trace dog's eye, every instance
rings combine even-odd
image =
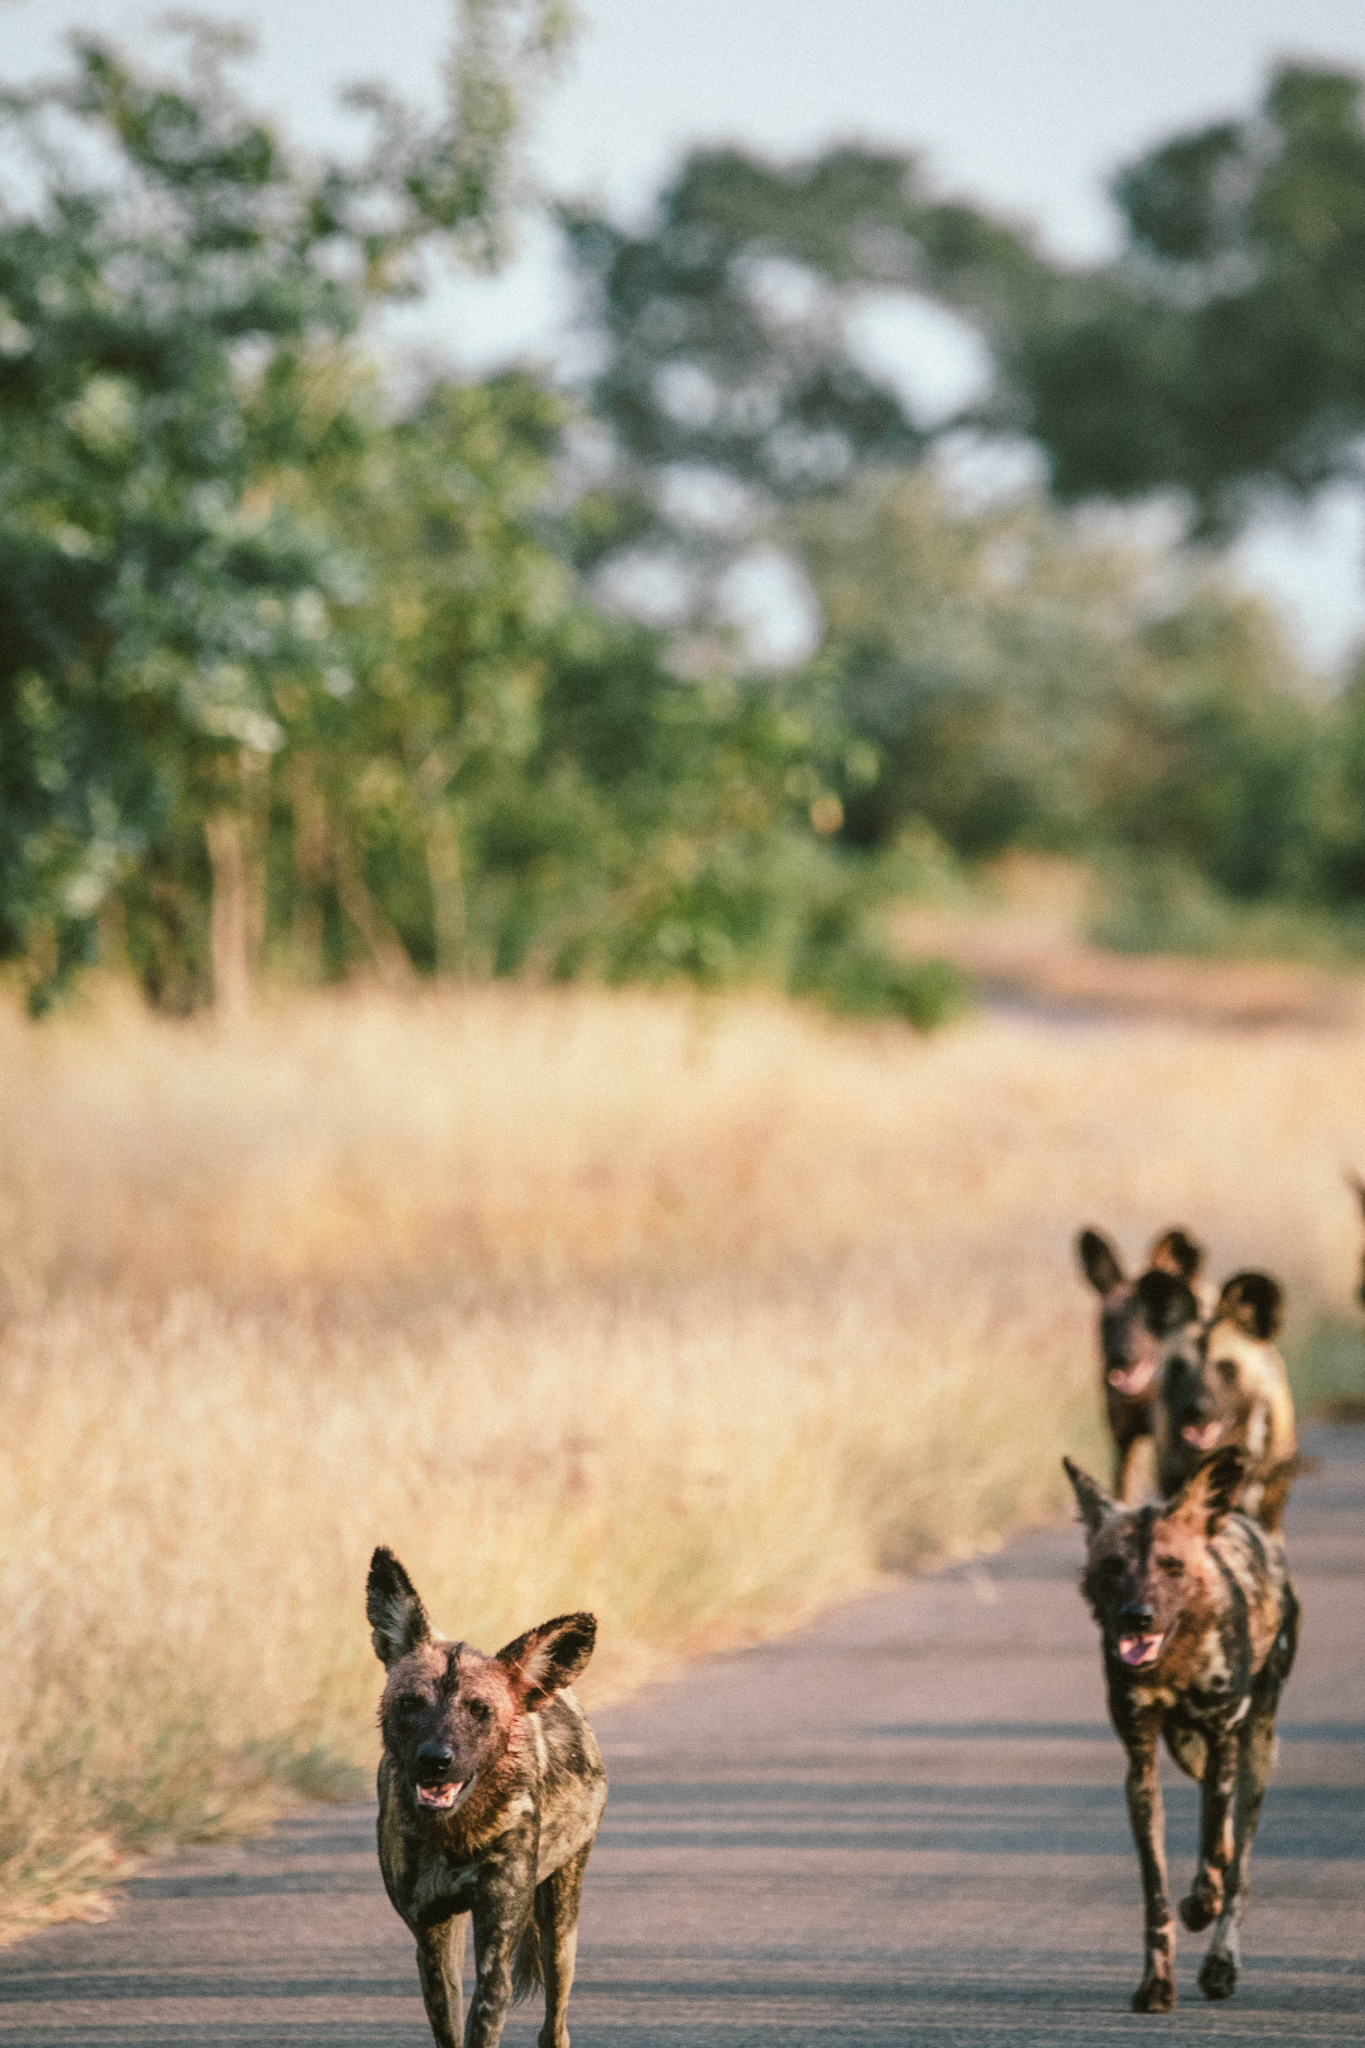
[[[1123,1559],[1109,1555],[1101,1560],[1098,1567],[1099,1571],[1107,1578],[1112,1580],[1120,1576],[1125,1568]]]
[[[405,1716],[411,1716],[418,1713],[422,1710],[424,1702],[419,1695],[405,1695],[400,1697],[396,1704],[398,1712]]]
[[[1158,1560],[1159,1567],[1163,1573],[1172,1578],[1177,1578],[1183,1575],[1184,1567],[1182,1560],[1176,1557],[1164,1557]]]
[[[467,1702],[468,1711],[473,1719],[478,1722],[487,1721],[489,1714],[489,1709],[485,1702],[477,1698],[470,1698]]]
[[[1217,1362],[1216,1369],[1224,1384],[1231,1386],[1236,1386],[1238,1375],[1236,1362],[1230,1359],[1225,1359]]]

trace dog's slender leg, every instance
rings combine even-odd
[[[501,2038],[513,1992],[513,1960],[529,1914],[530,1899],[517,1911],[515,1895],[495,1891],[476,1902],[473,1913],[476,1978],[466,2029],[464,2048],[495,2048]]]
[[[1156,1761],[1156,1722],[1145,1722],[1128,1741],[1129,1766],[1125,1787],[1131,1825],[1141,1869],[1145,1912],[1145,1966],[1143,1980],[1133,1998],[1133,2010],[1141,2012],[1162,2012],[1172,2010],[1176,2002],[1173,1966],[1175,1931],[1167,1895],[1164,1808]]]
[[[1199,1972],[1199,1986],[1208,1999],[1224,1999],[1236,1990],[1240,1957],[1240,1927],[1247,1901],[1249,1860],[1273,1760],[1274,1732],[1274,1702],[1268,1712],[1256,1713],[1254,1708],[1241,1734],[1237,1758],[1235,1843],[1222,1909],[1212,1941]]]
[[[545,1990],[545,2020],[538,2038],[538,2048],[569,2048],[567,2008],[575,1970],[579,1902],[583,1878],[591,1847],[590,1843],[536,1888],[535,1911],[540,1943]]]
[[[1239,1732],[1234,1852],[1230,1873],[1225,1885],[1223,1909],[1199,1974],[1200,1987],[1209,1999],[1223,1999],[1235,1991],[1240,1960],[1240,1928],[1247,1901],[1249,1860],[1274,1759],[1274,1724],[1281,1689],[1292,1668],[1296,1651],[1299,1608],[1291,1587],[1285,1586],[1282,1624],[1278,1636],[1253,1689],[1251,1709]]]
[[[1203,1930],[1218,1916],[1224,1901],[1225,1875],[1234,1855],[1233,1804],[1237,1787],[1240,1747],[1235,1731],[1210,1740],[1201,1785],[1200,1855],[1192,1892],[1180,1903],[1180,1918],[1190,1931]]]
[[[462,1978],[465,1942],[466,1914],[461,1914],[417,1933],[417,1947],[419,1977],[426,2011],[438,2048],[459,2048],[462,2019]]]
[[[1116,1445],[1114,1465],[1114,1494],[1119,1501],[1126,1504],[1132,1502],[1137,1461],[1136,1452],[1139,1439],[1131,1437],[1125,1444]]]

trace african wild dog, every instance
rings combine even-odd
[[[1192,1319],[1193,1298],[1185,1284],[1169,1274],[1148,1274],[1138,1284],[1139,1307],[1165,1348],[1153,1419],[1159,1492],[1172,1495],[1215,1450],[1235,1446],[1243,1452],[1247,1476],[1238,1506],[1270,1529],[1277,1528],[1291,1481],[1299,1469],[1293,1402],[1284,1362],[1275,1342],[1283,1317],[1283,1294],[1278,1282],[1265,1273],[1245,1270],[1226,1281],[1213,1312],[1201,1321]]]
[[[1144,1320],[1138,1295],[1139,1280],[1127,1278],[1120,1257],[1110,1240],[1091,1227],[1079,1232],[1075,1247],[1084,1276],[1100,1297],[1099,1336],[1103,1393],[1108,1423],[1115,1445],[1114,1486],[1119,1499],[1131,1500],[1139,1496],[1140,1448],[1153,1432],[1153,1410],[1162,1358],[1162,1342]],[[1174,1226],[1157,1237],[1149,1252],[1147,1271],[1171,1275],[1192,1288],[1204,1258],[1203,1248],[1182,1229]]]
[[[1360,1206],[1363,1218],[1365,1218],[1365,1180],[1352,1169],[1347,1169],[1344,1176],[1348,1186],[1352,1189]],[[1365,1306],[1365,1256],[1362,1256],[1355,1298],[1360,1305]]]
[[[1071,1462],[1064,1461],[1088,1535],[1082,1588],[1101,1630],[1111,1718],[1128,1756],[1126,1796],[1142,1874],[1147,1962],[1132,2006],[1139,2012],[1168,2011],[1175,2005],[1174,1930],[1167,1894],[1164,1813],[1156,1760],[1160,1736],[1181,1769],[1201,1783],[1200,1851],[1194,1886],[1178,1910],[1192,1932],[1218,1922],[1198,1977],[1206,1998],[1223,1999],[1235,1991],[1250,1852],[1273,1759],[1275,1714],[1280,1691],[1293,1663],[1299,1609],[1286,1573],[1282,1543],[1231,1507],[1244,1476],[1241,1454],[1233,1448],[1204,1463],[1173,1500],[1125,1508]]]
[[[419,1974],[427,2014],[438,2048],[457,2048],[461,2023],[466,1915],[472,1912],[477,1973],[464,2048],[491,2048],[500,2040],[509,2003],[543,1982],[547,2007],[539,2048],[568,2048],[567,2004],[574,1973],[579,1898],[584,1872],[606,1799],[607,1780],[595,1739],[569,1686],[592,1655],[596,1624],[590,1613],[568,1613],[529,1631],[492,1657],[433,1633],[418,1593],[396,1557],[382,1546],[373,1553],[366,1590],[374,1647],[388,1673],[379,1713],[384,1748],[379,1770],[378,1858],[389,1899],[416,1937]]]

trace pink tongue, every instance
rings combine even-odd
[[[1108,1374],[1109,1383],[1118,1390],[1131,1395],[1141,1393],[1151,1381],[1155,1371],[1154,1363],[1111,1369]]]
[[[1118,1647],[1121,1660],[1127,1665],[1137,1667],[1154,1660],[1163,1639],[1159,1636],[1133,1636],[1119,1639]]]
[[[1210,1448],[1217,1443],[1223,1432],[1223,1424],[1217,1420],[1203,1426],[1193,1425],[1186,1425],[1182,1433],[1191,1444],[1200,1449]]]
[[[417,1796],[419,1805],[440,1809],[451,1806],[463,1787],[463,1781],[435,1787],[417,1786]]]

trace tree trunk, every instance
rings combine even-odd
[[[425,804],[422,811],[423,842],[432,902],[434,955],[438,975],[459,975],[466,963],[467,919],[460,834],[454,813],[448,801]]]
[[[212,877],[210,945],[214,1009],[224,1021],[239,1021],[248,1011],[250,996],[250,927],[248,869],[242,817],[237,811],[221,808],[207,815],[204,826]]]
[[[323,980],[323,892],[327,883],[328,845],[326,806],[317,785],[313,759],[305,755],[295,759],[289,769],[289,794],[294,826],[294,886],[291,921],[291,945],[295,971],[307,979]]]
[[[259,971],[264,951],[267,912],[266,853],[269,831],[271,794],[271,755],[245,747],[238,756],[242,804],[241,813],[246,925],[245,942],[249,985]]]
[[[343,830],[337,829],[332,838],[333,869],[339,900],[344,914],[360,932],[371,952],[381,982],[392,988],[408,988],[415,982],[415,970],[401,938],[368,888]]]

